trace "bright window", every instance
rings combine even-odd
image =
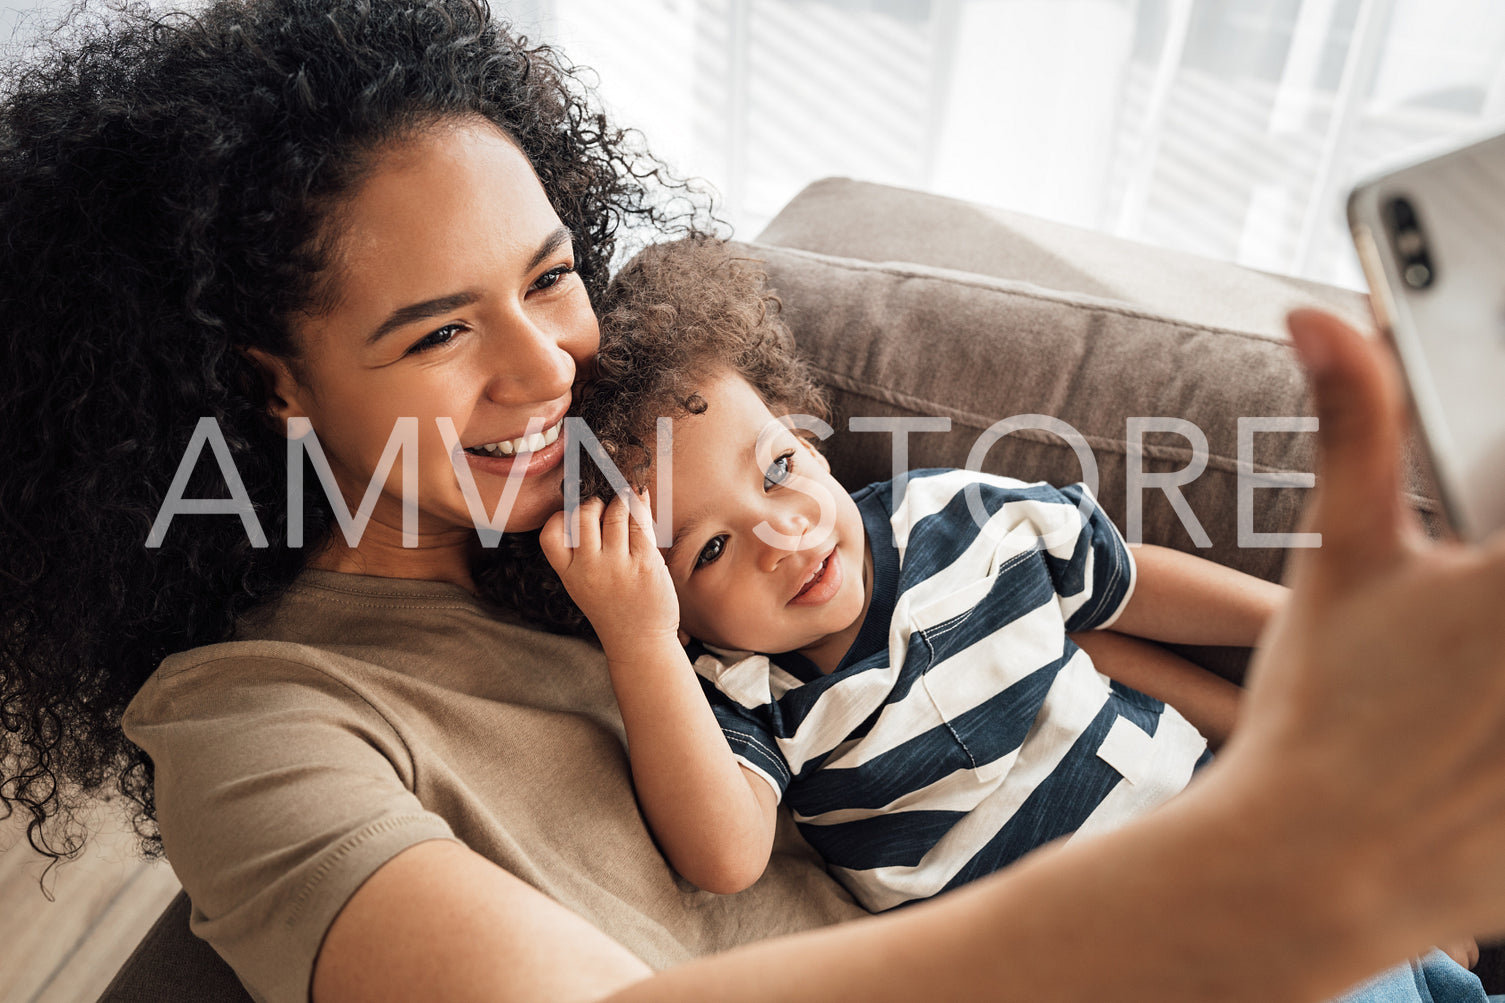
[[[1382,160],[1432,142],[1505,128],[1505,5],[1496,0],[527,0],[507,6],[521,27],[599,72],[601,93],[621,122],[642,129],[655,153],[717,187],[738,234],[750,238],[806,182],[834,174],[921,188],[1270,270],[1356,286],[1362,282],[1347,239],[1342,204],[1349,184]]]

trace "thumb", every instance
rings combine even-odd
[[[1400,554],[1414,525],[1402,495],[1402,445],[1405,422],[1405,398],[1396,366],[1385,345],[1361,335],[1336,317],[1317,310],[1292,311],[1287,320],[1292,339],[1307,373],[1319,425],[1317,486],[1307,514],[1308,529],[1321,534],[1321,551],[1312,558],[1322,567],[1346,575],[1362,575],[1388,563]]]
[[[573,552],[567,538],[566,512],[560,511],[551,515],[540,532],[539,543],[545,557],[558,575],[570,566]]]

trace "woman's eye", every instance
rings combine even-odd
[[[547,271],[535,281],[533,288],[537,290],[547,289],[555,284],[566,275],[574,271],[574,265],[561,265]]]
[[[695,568],[697,570],[714,562],[721,556],[727,539],[725,535],[720,535],[710,540],[703,548],[696,558]]]
[[[417,354],[447,343],[461,330],[460,325],[450,324],[440,328],[424,337],[409,348],[408,354]]]
[[[765,472],[763,485],[766,492],[788,480],[794,469],[793,460],[793,451],[780,455]]]

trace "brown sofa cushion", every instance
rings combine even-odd
[[[835,394],[838,432],[825,443],[834,468],[849,487],[892,476],[888,436],[847,430],[855,417],[939,416],[951,419],[950,432],[917,432],[910,437],[910,466],[964,466],[979,437],[1000,418],[1037,413],[1062,420],[1085,439],[1098,466],[1098,500],[1121,527],[1125,525],[1128,418],[1172,416],[1188,419],[1207,435],[1207,470],[1182,489],[1193,513],[1211,541],[1207,557],[1267,578],[1278,577],[1285,554],[1280,548],[1238,546],[1238,417],[1308,415],[1304,382],[1286,344],[1263,336],[1174,322],[1101,298],[1051,292],[1027,284],[913,265],[877,264],[761,245],[746,245],[745,252],[763,260],[798,343]],[[982,468],[1018,478],[1064,484],[1083,478],[1081,461],[1067,442],[1046,430],[1015,431],[992,447]],[[1254,471],[1268,474],[1312,471],[1312,434],[1254,435]],[[1194,539],[1161,490],[1143,494],[1143,540],[1195,551]],[[1269,533],[1292,529],[1307,491],[1290,487],[1253,492],[1253,529]],[[1193,461],[1191,442],[1177,434],[1146,435],[1144,468],[1157,473],[1180,470]]]

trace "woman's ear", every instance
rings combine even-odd
[[[268,414],[278,422],[280,428],[285,430],[288,417],[307,415],[307,411],[300,403],[301,395],[306,392],[286,358],[258,348],[244,347],[239,350],[260,374],[265,406]]]

